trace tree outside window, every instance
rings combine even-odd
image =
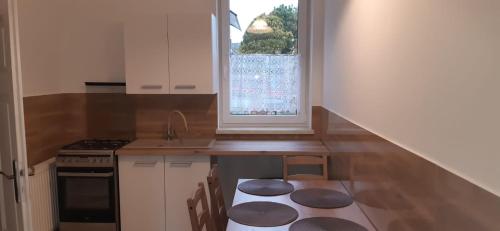
[[[238,53],[243,54],[297,54],[298,29],[297,20],[298,15],[298,11],[297,7],[293,6],[279,5],[281,6],[275,8],[270,14],[263,14],[254,19],[245,33],[242,41],[238,50]],[[261,33],[251,31],[252,27],[257,27],[259,23],[270,28]]]

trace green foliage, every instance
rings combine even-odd
[[[298,37],[298,10],[296,7],[290,6],[280,5],[280,6],[274,9],[270,14],[270,15],[274,15],[282,19],[285,31],[291,31],[293,35],[296,40]]]
[[[291,6],[279,5],[281,6],[275,8],[269,15],[263,14],[254,19],[250,25],[251,26],[257,20],[264,20],[272,30],[271,32],[258,34],[259,33],[251,33],[247,30],[243,36],[243,40],[240,46],[239,52],[243,54],[295,54],[297,51],[296,46],[298,39],[298,28],[297,24],[298,12],[298,8]]]

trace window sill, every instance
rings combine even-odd
[[[314,130],[310,129],[300,128],[220,128],[216,130],[216,134],[289,134],[294,135],[298,134],[303,135],[310,135],[315,134]]]

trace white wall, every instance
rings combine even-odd
[[[61,34],[59,47],[60,51],[60,75],[61,91],[65,93],[79,93],[86,92],[84,81],[125,81],[124,65],[123,30],[123,21],[120,17],[119,0],[109,0],[87,1],[65,1],[61,5],[61,25],[59,29]]]
[[[165,1],[149,0],[152,7],[144,7],[143,1],[139,2],[135,0],[76,0],[72,1],[62,0],[21,0],[19,4],[21,59],[23,74],[24,96],[30,96],[63,93],[80,93],[95,89],[89,89],[84,86],[84,81],[125,81],[124,64],[123,33],[123,18],[125,14],[139,10],[150,12],[164,8],[168,8],[175,12],[186,11],[199,11],[205,9],[215,12],[216,4],[214,0],[199,2],[199,0],[185,0],[180,4],[175,4]],[[312,17],[311,28],[312,36],[311,55],[312,59],[311,64],[311,96],[312,105],[317,106],[321,105],[322,94],[321,90],[323,75],[323,24],[324,0],[314,0],[312,4]],[[133,5],[142,5],[141,9]],[[187,5],[192,7],[183,7]]]
[[[85,1],[47,0],[42,1],[34,0],[20,0],[19,7],[21,61],[23,80],[24,96],[30,96],[63,93],[79,93],[88,91],[84,85],[84,81],[124,81],[123,47],[122,24],[118,17],[119,0]]]
[[[326,4],[324,104],[327,108],[376,133],[430,160],[500,196],[500,153],[499,149],[500,111],[500,0],[413,0],[409,1],[393,0],[328,0]]]
[[[59,13],[56,1],[49,0],[45,1],[33,0],[23,0],[18,1],[19,17],[19,31],[21,64],[23,79],[23,84],[24,96],[41,95],[51,94],[59,91],[59,51],[58,47],[59,41]]]
[[[324,27],[324,0],[315,0],[311,2],[311,21],[310,25],[311,35],[311,40],[310,53],[311,57],[310,70],[310,78],[311,92],[310,90],[312,106],[321,106],[322,104],[323,66],[324,34],[323,35]]]

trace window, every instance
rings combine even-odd
[[[221,15],[228,15],[221,18],[221,61],[222,75],[220,101],[219,132],[239,130],[252,131],[270,130],[275,131],[310,131],[310,113],[307,72],[308,49],[307,16],[307,5],[305,0],[221,0]]]

